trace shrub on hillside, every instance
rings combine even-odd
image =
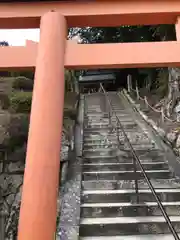
[[[13,92],[10,98],[10,107],[13,112],[20,113],[30,113],[31,108],[32,96],[32,92],[28,92],[20,91],[18,92]]]
[[[25,114],[18,115],[16,114],[17,115],[12,115],[9,123],[6,129],[8,137],[5,141],[5,145],[7,145],[8,152],[12,152],[18,148],[20,148],[24,146],[25,143],[26,145],[28,135],[29,121],[29,115]]]
[[[8,95],[4,93],[0,93],[0,104],[3,110],[5,110],[9,108],[10,106],[10,100]]]
[[[33,80],[30,79],[22,76],[18,76],[20,77],[16,77],[13,83],[13,88],[17,90],[32,91],[33,87]]]

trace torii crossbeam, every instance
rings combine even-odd
[[[53,240],[56,227],[56,210],[58,186],[60,145],[61,139],[63,113],[64,89],[64,67],[76,69],[77,68],[145,67],[168,66],[180,66],[180,0],[126,0],[67,1],[62,1],[50,2],[8,3],[0,3],[0,28],[35,28],[40,27],[41,33],[39,44],[29,42],[26,47],[6,47],[0,49],[0,69],[28,69],[35,68],[35,79],[31,114],[29,135],[23,189],[19,225],[18,240]],[[100,26],[141,25],[152,25],[155,24],[175,24],[176,28],[177,41],[171,42],[135,43],[111,44],[102,44],[84,45],[72,43],[66,40],[68,27]]]

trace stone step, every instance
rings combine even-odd
[[[96,127],[103,125],[102,126],[104,125],[105,126],[109,124],[109,118],[88,118],[84,120],[84,126],[86,127],[95,125],[93,126]]]
[[[96,122],[88,121],[88,122],[85,126],[85,130],[88,129],[93,129],[106,128],[104,129],[109,128],[110,128],[109,121],[108,122],[104,122],[100,121],[101,122]]]
[[[107,133],[112,133],[113,128],[115,128],[114,133],[116,129],[120,129],[119,130],[119,132],[121,131],[121,127],[120,126],[117,128],[118,127],[113,127],[113,125],[111,122],[111,126],[108,124],[102,124],[102,126],[98,128],[99,127],[93,127],[93,125],[86,125],[84,129],[84,134],[99,134],[99,131],[102,132],[104,131],[105,133],[109,132]],[[132,132],[132,130],[136,131],[136,128],[139,126],[135,123],[126,121],[121,123],[123,124],[122,125],[125,131],[127,130],[125,129],[130,129]],[[115,123],[114,126],[116,125]]]
[[[103,126],[98,128],[88,127],[89,128],[85,127],[84,130],[84,134],[85,136],[90,135],[100,135],[100,133],[105,133],[105,134],[109,133],[107,134],[112,134],[112,127],[110,127],[107,125],[108,126]]]
[[[118,143],[118,139],[115,143],[115,141],[107,141],[107,140],[99,144],[91,144],[93,143],[88,144],[86,143],[83,148],[85,152],[88,150],[93,152],[93,154],[95,150],[99,151],[99,149],[103,149],[103,151],[109,151],[107,150],[108,148],[111,152],[111,149],[117,149],[117,148],[123,151],[125,150],[125,151],[129,150],[129,149],[128,145],[123,146]],[[135,142],[131,142],[132,147],[133,145],[134,150],[138,150],[138,151],[142,150],[146,149],[144,150],[155,148],[155,145],[152,143],[141,141],[143,142],[137,142],[133,141]]]
[[[90,146],[100,145],[104,145],[106,143],[114,143],[119,145],[119,147],[123,149],[127,147],[125,146],[130,146],[126,143],[128,142],[124,142],[124,139],[119,138],[116,136],[110,137],[100,136],[102,137],[96,136],[92,136],[87,138],[86,139],[85,137],[83,146],[85,147]],[[154,142],[151,142],[147,139],[135,139],[135,138],[130,141],[131,145],[136,146],[140,145],[139,147],[140,149],[141,145],[146,146],[151,146],[151,148],[156,149],[158,149],[155,144]]]
[[[83,135],[84,139],[86,140],[94,138],[99,140],[106,137],[111,138],[116,137],[117,139],[117,131],[114,127],[113,129],[108,129],[105,131],[98,131],[90,132],[92,131],[87,132],[85,131]],[[129,128],[125,128],[127,129],[124,129],[128,138],[129,139],[137,137],[138,139],[141,138],[148,139],[147,135],[145,135],[140,129],[134,128],[136,129]],[[119,137],[124,139],[124,135],[120,130],[119,133]]]
[[[130,114],[124,115],[123,116],[120,112],[119,114],[119,111],[115,111],[115,112],[116,113],[111,115],[111,120],[114,120],[112,119],[116,120],[117,118],[115,117],[118,117],[120,122],[126,121],[125,120],[129,122],[132,122],[137,123],[135,121]]]
[[[90,143],[93,143],[94,145],[102,143],[106,141],[107,142],[116,142],[117,144],[118,139],[117,134],[113,133],[112,134],[104,133],[103,135],[97,134],[99,135],[93,134],[86,136],[84,136],[84,146],[85,146]],[[146,137],[142,135],[142,134],[138,136],[138,134],[134,134],[128,133],[130,134],[127,134],[130,140],[131,144],[135,144],[135,143],[139,144],[143,143],[147,144],[151,144],[155,145],[156,144],[152,141],[151,141]],[[119,134],[119,137],[120,143],[124,141],[125,139],[125,137],[121,134]]]
[[[83,158],[83,162],[86,163],[95,163],[93,164],[100,163],[110,163],[108,162],[117,163],[132,163],[132,154],[131,156],[123,152],[117,156],[91,156],[87,157],[87,156]],[[164,157],[160,155],[154,156],[148,155],[148,154],[144,156],[139,157],[142,163],[149,162],[155,162],[164,161]]]
[[[82,218],[80,222],[80,236],[110,236],[114,235],[118,236],[123,235],[149,234],[161,234],[166,233],[164,234],[170,233],[170,231],[164,217],[160,216],[145,216],[147,217],[142,216],[138,216],[136,217],[127,217],[105,218]],[[170,219],[174,226],[176,231],[179,233],[180,231],[180,216],[170,216]]]
[[[116,156],[117,154],[117,149],[115,149],[112,147],[108,148],[106,148],[92,149],[87,150],[87,149],[85,150],[84,148],[83,153],[83,155],[86,159],[86,157],[101,156],[101,157],[108,156]]]
[[[87,172],[96,171],[129,171],[134,170],[134,164],[132,163],[114,163],[108,162],[110,163],[99,163],[93,164],[95,163],[86,164],[88,163],[83,164],[83,171]],[[162,162],[153,162],[148,163],[143,163],[143,166],[145,170],[168,170],[169,168],[168,163]],[[139,170],[140,170],[140,168],[138,164],[136,164],[136,169]]]
[[[107,129],[107,131],[104,131],[100,132],[102,131],[88,132],[90,133],[84,132],[84,140],[87,141],[85,140],[90,140],[94,139],[101,140],[104,138],[112,138],[112,139],[116,137],[117,140],[117,135],[116,131],[113,130],[112,132],[112,129]]]
[[[92,132],[94,131],[90,132],[91,131],[87,132],[85,130],[84,135],[85,139],[88,138],[86,139],[94,137],[101,139],[104,135],[104,137],[111,137],[109,138],[117,137],[117,131],[118,129],[118,135],[120,139],[124,139],[124,134],[120,129],[110,128],[103,132],[104,131],[97,132],[99,131]],[[125,131],[127,136],[130,141],[133,139],[137,139],[137,140],[141,139],[145,139],[146,141],[148,138],[150,142],[150,140],[146,134],[141,131],[135,131],[131,129],[129,129]]]
[[[133,180],[97,180],[90,180],[88,181],[82,181],[82,186],[83,190],[114,190],[129,189],[134,190],[135,188],[135,181]],[[178,178],[172,178],[168,179],[151,179],[151,183],[155,189],[166,189],[170,188],[172,189],[176,189],[180,188],[180,179]],[[149,187],[145,179],[140,179],[142,180],[138,180],[138,189],[149,189]]]
[[[115,217],[127,217],[148,216],[162,216],[162,212],[159,207],[157,203],[157,202],[135,203],[122,203],[116,202],[118,203],[86,203],[81,205],[81,217],[84,218],[101,218],[106,217],[110,218]],[[163,205],[167,214],[170,216],[179,216],[180,208],[180,202],[162,202]]]
[[[136,151],[135,150],[136,154],[140,157],[139,158],[143,157],[144,159],[144,157],[153,158],[160,157],[158,156],[164,157],[164,154],[160,149],[154,148],[150,149],[135,149]],[[129,155],[127,156],[131,156],[132,154],[130,149],[122,149],[118,151],[120,152],[118,153],[122,153],[123,151],[123,153]]]
[[[141,171],[137,171],[136,173],[133,171],[91,171],[93,172],[87,171],[89,172],[83,172],[83,179],[84,181],[95,180],[127,180],[144,179],[144,175]],[[146,170],[146,172],[147,176],[151,179],[166,179],[170,178],[173,176],[171,172],[168,170]]]
[[[147,234],[149,235],[144,234],[142,235],[132,235],[116,236],[98,236],[84,237],[80,237],[80,240],[174,240],[174,238],[172,234]],[[179,236],[180,238],[180,233]]]
[[[86,112],[85,121],[83,155],[83,168],[81,206],[80,240],[153,240],[155,239],[170,240],[174,239],[170,233],[168,226],[160,210],[138,165],[136,174],[134,168],[131,150],[127,144],[121,129],[119,128],[119,142],[117,138],[117,128],[113,127],[118,123],[114,113],[111,117],[111,127],[109,124],[108,112],[101,112],[101,108],[106,110],[104,103],[104,95],[102,94],[87,95],[87,103],[88,107]],[[145,169],[158,196],[163,203],[164,207],[171,219],[176,230],[180,233],[180,218],[179,214],[180,208],[180,183],[179,179],[174,177],[170,171],[163,152],[158,149],[154,142],[148,138],[147,131],[142,129],[124,106],[116,93],[108,93],[113,109],[120,120],[127,135],[131,142]],[[138,179],[138,199],[135,189],[135,179]]]
[[[126,155],[126,152],[129,156],[131,153],[131,157],[132,155],[131,150],[129,148],[125,149],[124,148],[120,146],[118,150],[118,148],[108,147],[110,148],[104,148],[88,149],[84,149],[83,151],[83,155],[86,159],[87,157],[100,156],[118,156],[124,154],[122,155]],[[148,155],[148,151],[151,152],[150,155],[153,154],[152,151],[157,151],[157,149],[152,149],[151,146],[153,145],[145,144],[141,146],[140,145],[140,144],[132,146],[138,155],[144,154]]]
[[[98,113],[101,114],[99,113],[103,114],[102,110],[98,108],[98,109],[95,108],[99,106],[97,105],[98,106],[93,106],[95,107],[90,109],[88,108],[86,112],[88,116],[95,116],[95,113]],[[117,107],[117,109],[115,106],[115,108],[118,112],[119,113],[123,115],[129,115],[130,117],[130,113],[128,113],[126,109],[125,110],[123,106],[122,108]],[[108,112],[108,107],[107,110]]]
[[[88,120],[90,120],[95,121],[93,120],[108,121],[110,117],[112,121],[113,120],[116,120],[116,117],[118,117],[120,121],[125,121],[125,120],[133,122],[136,122],[132,117],[130,114],[128,114],[117,111],[116,113],[114,112],[110,114],[105,112],[101,112],[101,113],[96,112],[86,113],[85,118],[83,119]]]
[[[121,128],[120,126],[116,126],[116,122],[114,121],[109,122],[111,123],[107,122],[109,123],[104,123],[98,122],[100,123],[96,124],[94,122],[90,122],[90,121],[86,124],[85,125],[84,132],[97,132],[99,130],[103,130],[107,132],[107,130],[112,131],[112,129],[119,129],[119,132],[121,132]],[[132,128],[138,127],[136,126],[138,125],[133,122],[125,120],[121,122],[124,128],[126,128],[126,125],[130,125],[134,127]],[[129,126],[128,127],[129,129]]]
[[[96,117],[96,115],[94,114],[98,113],[97,117],[98,116],[101,114],[103,115],[104,113],[105,118],[108,113],[109,115],[108,108],[107,109],[103,109],[105,111],[100,110],[102,109],[91,108],[92,109],[87,109],[86,112],[86,116],[90,117],[94,116],[92,117]],[[115,108],[114,111],[115,109],[114,113],[115,112],[119,115],[123,117],[130,117],[132,118],[130,114],[131,113],[129,113],[125,110],[123,109]]]
[[[90,118],[97,118],[95,117],[100,118],[100,117],[103,118],[107,118],[109,116],[108,111],[106,114],[104,111],[104,113],[100,111],[95,112],[97,111],[95,111],[91,112],[93,111],[89,112],[86,111],[85,119]]]
[[[83,148],[85,150],[100,148],[108,148],[110,147],[117,148],[119,144],[116,142],[118,142],[117,139],[115,139],[111,141],[105,140],[104,141],[102,140],[94,142],[95,141],[86,141],[86,143],[84,143]]]
[[[141,139],[148,139],[150,140],[148,141],[153,141],[148,138],[147,134],[141,131],[141,129],[135,130],[136,131],[129,129],[127,130],[129,131],[125,131],[127,136],[131,141],[132,138]],[[100,136],[107,136],[107,133],[109,133],[109,135],[113,137],[113,136],[117,136],[117,129],[113,127],[114,128],[110,127],[112,128],[106,129],[108,130],[100,133],[96,133],[97,131],[91,133],[90,131],[88,134],[86,133],[87,137],[89,133],[89,136],[93,135]],[[124,137],[124,133],[122,132],[120,128],[118,128],[119,137]]]
[[[135,190],[131,189],[107,190],[108,189],[106,189],[104,190],[88,190],[82,191],[82,203],[106,203],[127,202],[132,203],[136,202],[136,195],[137,197]],[[180,188],[176,188],[178,189],[156,189],[156,192],[161,201],[166,202],[180,201]],[[153,202],[155,201],[154,197],[152,193],[149,189],[141,189],[138,191],[139,203],[149,202]]]
[[[148,143],[144,142],[140,143],[134,143],[132,142],[131,144],[133,148],[136,152],[140,153],[140,154],[147,151],[148,150],[150,151],[154,149],[158,150],[155,145],[154,143]],[[122,151],[130,151],[131,153],[131,149],[128,144],[128,143],[124,144],[119,145],[118,149]]]

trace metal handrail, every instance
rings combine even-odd
[[[160,199],[157,194],[151,182],[148,177],[144,168],[132,145],[125,131],[123,126],[122,126],[121,122],[116,114],[115,110],[114,110],[111,102],[106,91],[105,90],[102,84],[100,84],[100,86],[105,96],[106,100],[109,104],[110,110],[114,114],[119,125],[129,146],[130,149],[133,156],[133,159],[138,163],[140,168],[149,187],[164,217],[173,236],[175,240],[180,240],[180,239],[174,227],[173,226],[171,221],[162,204]]]

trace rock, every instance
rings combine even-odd
[[[177,103],[179,104],[175,107],[176,119],[177,122],[180,122],[180,103]]]
[[[68,170],[68,162],[67,161],[62,164],[61,178],[61,184],[63,184],[66,180],[66,178]]]
[[[65,145],[62,145],[61,152],[61,161],[65,161],[69,159],[68,158],[69,146]]]
[[[140,104],[136,104],[136,106],[139,110],[141,106],[140,105]]]
[[[179,134],[176,141],[176,148],[180,148],[180,134]]]
[[[176,139],[177,135],[177,133],[175,132],[169,132],[166,137],[167,137],[167,138],[170,143],[174,143]]]
[[[62,143],[61,148],[61,161],[66,161],[68,159],[68,155],[69,149],[70,144],[64,133],[62,134],[62,138],[61,145]]]
[[[175,108],[175,112],[178,113],[180,113],[180,104],[178,104]]]
[[[156,130],[155,127],[154,128],[158,133],[160,136],[160,137],[164,138],[165,136],[165,131],[162,129],[158,127]]]

